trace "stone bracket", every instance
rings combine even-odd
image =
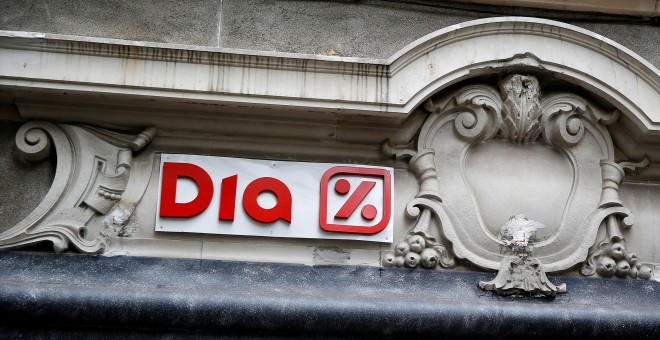
[[[39,205],[31,213],[15,226],[0,234],[0,249],[9,249],[26,246],[45,241],[52,241],[55,253],[65,251],[71,246],[84,253],[101,253],[105,250],[107,242],[107,233],[97,226],[87,225],[94,215],[106,215],[117,203],[122,201],[122,195],[127,188],[130,179],[133,153],[143,148],[155,137],[157,130],[149,127],[136,135],[115,132],[93,127],[49,123],[44,121],[31,121],[23,125],[16,134],[16,145],[20,155],[28,161],[40,161],[49,157],[52,143],[57,154],[57,163],[55,177],[50,189]],[[146,183],[137,184],[143,193],[146,188]]]

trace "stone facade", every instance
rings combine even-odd
[[[77,32],[65,29],[42,33],[26,32],[5,16],[0,38],[0,112],[5,149],[0,161],[9,178],[3,179],[1,205],[0,250],[19,250],[16,261],[45,261],[28,258],[29,251],[75,254],[71,267],[91,256],[126,258],[124,271],[140,265],[134,257],[233,261],[288,272],[285,263],[389,271],[395,276],[471,275],[463,272],[480,272],[479,287],[502,295],[553,296],[576,290],[587,301],[583,286],[595,282],[637,280],[633,292],[620,288],[617,294],[639,296],[660,287],[660,237],[656,204],[660,197],[660,74],[655,57],[648,61],[616,42],[585,29],[552,20],[516,17],[463,20],[420,37],[408,38],[406,47],[387,42],[379,50],[351,52],[359,57],[344,55],[336,44],[312,55],[296,49],[272,53],[257,41],[226,43],[237,38],[222,22],[208,30],[206,38],[191,39],[183,31],[173,43],[117,40],[128,36],[104,31],[93,37],[53,34]],[[394,242],[383,243],[322,239],[318,240],[170,233],[159,232],[156,227],[160,156],[165,153],[387,166],[394,167]],[[650,307],[637,304],[646,326],[660,325],[660,315]],[[381,18],[404,17],[417,6],[392,5]],[[228,1],[217,16],[238,5]],[[598,318],[587,317],[590,327],[599,327]],[[392,292],[392,304],[406,296]],[[358,33],[344,31],[341,40]],[[230,297],[242,294],[238,290],[226,292]],[[458,299],[469,306],[479,301]],[[405,314],[415,309],[403,304]]]

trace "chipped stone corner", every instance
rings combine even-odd
[[[128,237],[132,237],[137,232],[138,227],[137,219],[133,213],[135,205],[119,203],[103,218],[103,228],[102,235],[107,238]]]

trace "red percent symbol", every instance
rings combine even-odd
[[[322,177],[320,185],[320,200],[319,223],[320,227],[325,231],[331,232],[352,233],[369,235],[378,233],[385,229],[390,221],[391,213],[391,177],[390,172],[384,169],[375,168],[344,166],[336,166],[326,171]],[[328,222],[328,186],[332,177],[341,175],[357,176],[364,179],[340,209],[334,216],[334,220],[340,220],[343,222],[337,223]],[[380,220],[369,226],[347,224],[348,216],[349,218],[377,183],[368,179],[381,180],[383,184],[382,201],[379,208],[369,204],[364,206],[362,210],[362,216],[369,221],[374,220],[380,208],[382,212]],[[345,195],[349,193],[350,189],[350,183],[343,179],[339,179],[335,182],[334,191],[341,195]]]
[[[376,184],[376,182],[362,181],[357,188],[340,209],[335,216],[335,218],[342,219],[348,219],[363,201]],[[371,221],[376,217],[377,212],[377,208],[371,204],[367,204],[362,208],[361,213],[362,217]],[[350,190],[350,183],[345,179],[339,179],[335,184],[335,191],[341,195],[346,195]]]

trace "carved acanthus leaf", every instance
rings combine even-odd
[[[540,134],[539,118],[541,114],[539,99],[541,94],[538,80],[534,76],[514,74],[506,77],[500,84],[503,100],[503,116],[500,133],[505,138],[515,143],[526,143],[536,141]]]
[[[540,86],[536,76],[515,74],[506,77],[499,83],[499,93],[495,88],[485,85],[471,85],[458,90],[451,101],[443,100],[437,103],[430,99],[425,104],[426,109],[435,114],[456,114],[454,121],[456,132],[463,137],[472,140],[484,141],[499,136],[514,143],[521,144],[536,142],[542,137],[541,142],[558,147],[567,147],[577,144],[583,137],[586,130],[586,121],[593,125],[611,125],[619,118],[619,110],[608,112],[598,109],[593,111],[584,99],[574,94],[558,93],[542,96]]]

